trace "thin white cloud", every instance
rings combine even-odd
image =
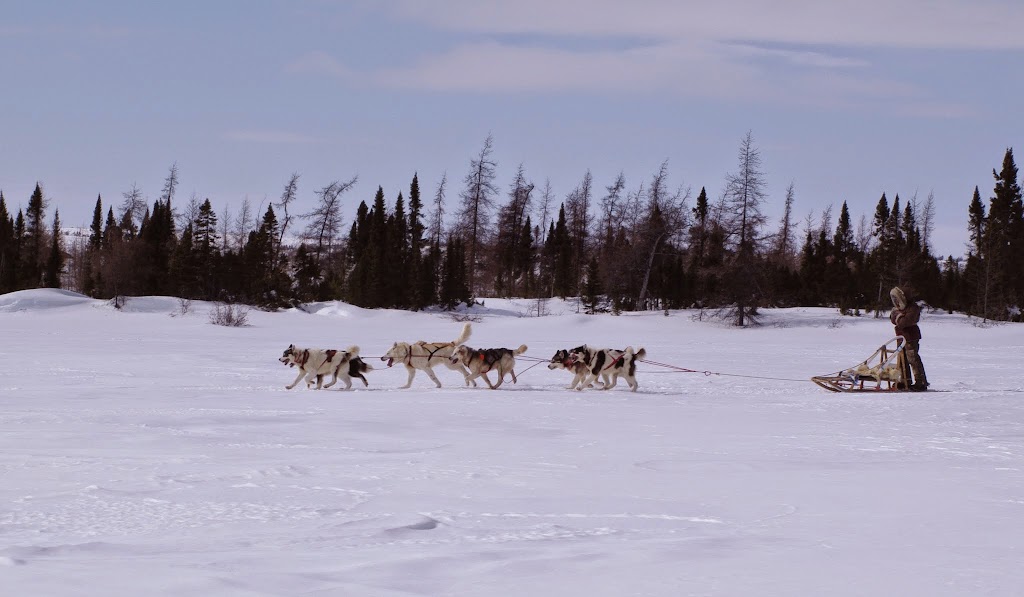
[[[755,46],[748,44],[737,44],[733,47],[736,54],[751,57],[777,58],[796,66],[822,68],[839,68],[848,69],[869,67],[870,63],[865,60],[812,51],[801,51]]]
[[[677,0],[587,0],[520,0],[516,2],[481,2],[477,0],[447,0],[443,2],[423,2],[419,0],[400,0],[390,5],[397,15],[444,29],[478,33],[534,34],[602,38],[613,37],[644,37],[667,40],[700,39],[864,47],[1024,49],[1024,36],[1006,23],[1024,22],[1024,4],[1016,0],[778,0],[718,0],[714,2],[681,2]]]
[[[352,74],[351,70],[331,55],[323,51],[314,51],[301,56],[287,65],[285,70],[288,72],[301,74],[326,75],[336,77],[344,77]]]
[[[993,24],[1024,14],[1024,3],[1012,4],[1004,0],[842,0],[838,2],[727,0],[699,4],[672,0],[588,0],[583,10],[579,2],[563,0],[529,0],[495,3],[466,0],[427,3],[416,0],[398,0],[382,9],[432,28],[450,32],[454,45],[446,50],[420,56],[404,65],[358,73],[323,51],[305,55],[290,66],[290,71],[346,77],[365,85],[464,93],[551,93],[581,91],[618,94],[664,92],[677,96],[732,99],[755,96],[760,101],[842,108],[873,107],[889,101],[905,103],[885,108],[922,115],[949,117],[969,113],[966,108],[929,99],[926,87],[898,80],[880,80],[871,63],[857,54],[868,48],[1024,48],[1024,39]]]
[[[234,141],[259,143],[270,144],[313,144],[322,142],[322,140],[315,137],[286,131],[264,130],[236,130],[223,133],[222,137],[227,140]]]

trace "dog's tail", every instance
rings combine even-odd
[[[463,327],[462,331],[459,337],[455,340],[453,342],[454,345],[460,345],[466,342],[469,338],[471,334],[471,322],[466,322]]]
[[[360,347],[356,345],[352,345],[345,350],[349,355],[350,359],[351,358],[359,357]]]
[[[528,348],[527,345],[523,344],[513,351],[515,356],[516,355],[520,355],[526,352]]]
[[[643,359],[646,355],[646,350],[642,347],[638,350],[634,352],[631,346],[627,348],[628,368],[629,376],[634,376],[636,371],[636,360]]]

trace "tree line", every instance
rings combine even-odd
[[[1012,149],[1007,149],[987,204],[976,186],[967,209],[970,244],[967,258],[936,258],[929,247],[935,213],[934,197],[880,196],[873,213],[854,220],[846,201],[835,218],[832,208],[795,220],[795,184],[786,189],[783,216],[772,226],[762,211],[768,195],[760,153],[750,132],[740,142],[736,171],[727,174],[719,197],[671,184],[667,161],[647,179],[629,188],[622,172],[601,186],[588,171],[567,195],[556,199],[549,181],[536,186],[520,163],[507,189],[499,189],[491,136],[472,159],[450,211],[447,174],[425,199],[415,173],[406,191],[389,200],[379,186],[371,202],[360,201],[346,229],[342,203],[358,179],[336,180],[314,191],[315,207],[307,213],[292,214],[301,176],[292,174],[277,201],[255,210],[246,198],[237,214],[216,213],[209,199],[177,201],[178,167],[171,166],[158,198],[150,206],[135,184],[116,207],[97,196],[90,230],[66,243],[57,209],[49,227],[46,223],[47,202],[38,183],[25,209],[12,214],[0,189],[0,293],[39,287],[66,288],[119,303],[125,296],[156,295],[241,303],[271,308],[338,299],[367,308],[423,309],[434,306],[450,309],[486,296],[531,298],[580,297],[581,308],[592,313],[696,307],[726,314],[741,326],[756,318],[759,306],[834,306],[846,313],[886,309],[891,285],[910,285],[929,305],[997,320],[1019,320],[1024,290],[1024,211]]]

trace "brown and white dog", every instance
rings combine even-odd
[[[512,382],[517,384],[517,379],[514,371],[515,361],[515,356],[522,354],[528,349],[525,343],[514,350],[506,348],[474,349],[465,345],[458,346],[450,359],[452,363],[460,363],[469,369],[468,381],[472,381],[481,376],[491,389],[496,389],[501,386],[506,374],[511,374]],[[496,385],[492,383],[486,374],[492,370],[497,372],[498,378]]]
[[[369,385],[363,374],[373,369],[359,358],[359,346],[351,346],[344,351],[332,349],[300,348],[292,344],[283,353],[279,361],[286,365],[299,368],[299,374],[291,384],[286,386],[286,389],[292,389],[305,377],[307,388],[311,387],[315,381],[316,389],[331,388],[340,378],[345,384],[345,389],[351,389],[351,378],[356,377],[363,381],[365,387]],[[328,374],[332,374],[332,380],[324,386],[323,379]]]
[[[576,389],[581,390],[602,376],[605,382],[602,389],[607,390],[615,387],[620,376],[624,378],[632,391],[636,392],[638,385],[635,375],[636,371],[635,360],[642,359],[647,355],[644,348],[634,351],[633,347],[628,347],[624,350],[608,349],[597,349],[584,345],[571,350],[571,356],[572,360],[583,363],[588,369],[588,376],[579,385]]]
[[[589,371],[585,363],[575,360],[571,350],[565,349],[560,349],[553,355],[548,364],[549,370],[559,369],[563,369],[574,374],[573,382],[565,389],[576,389],[583,380],[587,378]],[[604,385],[602,381],[596,381],[596,383]],[[592,383],[586,387],[594,387]]]
[[[408,371],[408,381],[402,388],[409,388],[417,371],[422,369],[438,388],[443,387],[432,369],[436,366],[442,364],[453,370],[459,371],[463,375],[467,386],[470,382],[468,370],[461,364],[450,360],[457,346],[463,343],[471,336],[471,324],[467,322],[463,327],[460,336],[451,342],[437,342],[429,343],[421,340],[415,343],[397,342],[391,347],[381,359],[390,367],[397,361],[402,363]]]

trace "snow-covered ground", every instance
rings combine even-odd
[[[893,335],[886,319],[842,317],[828,309],[768,310],[763,327],[743,330],[694,318],[690,311],[583,317],[570,305],[552,301],[548,317],[526,317],[534,303],[488,300],[473,328],[471,347],[529,345],[527,356],[548,359],[556,349],[581,344],[645,346],[650,360],[729,375],[675,372],[645,364],[638,373],[641,391],[566,391],[570,375],[520,360],[520,382],[495,391],[465,388],[457,374],[439,367],[440,390],[420,373],[409,390],[398,390],[407,374],[371,358],[370,388],[348,391],[284,390],[296,373],[276,361],[288,344],[342,348],[358,343],[365,357],[378,357],[396,340],[451,340],[463,325],[442,314],[370,311],[333,303],[282,313],[250,312],[248,328],[210,325],[207,304],[181,315],[175,298],[133,298],[123,311],[71,293],[41,290],[0,295],[0,596],[264,596],[268,595],[435,596],[791,596],[1022,595],[1024,582],[1024,326],[979,327],[963,316],[929,313],[924,319],[922,353],[935,393],[834,395],[803,379],[853,365]]]

